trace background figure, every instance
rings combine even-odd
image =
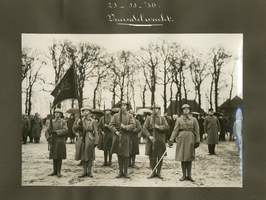
[[[75,151],[80,152],[80,157],[76,157],[76,160],[80,160],[82,161],[83,169],[83,173],[78,177],[84,177],[86,176],[93,177],[91,170],[92,170],[92,161],[95,160],[95,147],[97,146],[99,139],[97,122],[91,118],[91,109],[87,107],[81,108],[83,116],[82,122],[79,120],[77,125],[73,126],[75,131],[79,131],[82,133],[81,144]]]
[[[228,125],[229,123],[229,128],[230,136],[229,140],[232,141],[233,140],[234,142],[233,132],[234,132],[233,128],[235,120],[235,116],[233,114],[227,119],[229,120]]]
[[[139,152],[139,144],[138,133],[142,130],[140,122],[136,119],[135,118],[134,119],[135,121],[135,125],[136,125],[134,130],[131,132],[130,139],[131,139],[130,146],[130,150],[129,163],[129,167],[135,167],[135,159],[137,154],[138,156]],[[134,116],[134,112],[131,108],[131,110],[129,110],[129,113],[133,115],[133,118]]]
[[[112,155],[110,151],[111,150],[113,135],[110,129],[109,128],[109,124],[112,118],[111,113],[111,109],[105,109],[105,113],[103,114],[106,116],[101,117],[98,124],[99,132],[99,138],[102,137],[102,144],[100,148],[99,146],[100,144],[98,146],[99,149],[104,151],[104,161],[103,166],[107,166],[107,165],[111,166],[112,160]],[[107,163],[107,159],[109,156],[109,163]],[[99,142],[100,143],[100,139]]]
[[[171,119],[170,119],[168,115],[167,117],[167,112],[165,112],[164,115],[165,120],[166,120],[169,127],[169,129],[166,133],[165,138],[165,142],[166,142],[170,139],[171,133],[171,131],[173,127],[171,126],[172,122],[171,124]]]
[[[33,120],[32,136],[33,138],[35,143],[39,143],[41,135],[42,127],[43,129],[42,119],[41,119],[39,114],[37,113],[35,113],[35,116]]]
[[[242,158],[242,143],[243,145],[242,138],[242,121],[243,119],[242,112],[239,108],[237,111],[236,118],[236,120],[233,127],[234,134],[232,135],[235,137],[236,141],[236,143],[235,141],[237,148],[238,146],[239,155],[241,155],[241,160]]]
[[[200,113],[198,121],[199,125],[199,129],[200,139],[201,143],[203,141],[202,138],[203,140],[204,128],[204,116],[205,115],[201,114]]]
[[[219,137],[219,141],[225,141],[225,137],[226,127],[226,121],[223,115],[221,115],[218,120],[219,120],[220,127],[221,131]]]
[[[65,137],[67,134],[67,125],[65,121],[61,118],[62,113],[63,114],[62,110],[57,108],[54,112],[55,114],[55,118],[56,119],[52,120],[52,126],[49,122],[49,125],[45,133],[46,138],[50,145],[49,159],[53,159],[53,172],[47,176],[52,176],[57,175],[57,177],[61,177],[62,175],[61,176],[62,159],[66,159],[66,152]]]
[[[70,140],[70,143],[74,143],[75,133],[74,135],[73,129],[73,125],[75,121],[75,117],[74,114],[71,114],[68,120],[67,121],[68,133],[66,137],[66,141],[69,136]]]
[[[28,118],[27,114],[23,114],[22,117],[22,140],[23,144],[27,144],[27,137],[30,130],[30,120]]]
[[[183,176],[181,177],[180,181],[189,180],[193,182],[195,182],[194,181],[191,176],[192,161],[196,160],[195,159],[195,148],[197,148],[198,147],[200,142],[199,129],[198,121],[193,117],[189,115],[189,114],[191,110],[190,106],[188,104],[184,104],[182,107],[183,114],[184,115],[177,119],[177,120],[169,142],[169,146],[171,146],[175,138],[176,138],[176,151],[175,160],[177,161],[181,161],[181,164]]]
[[[143,131],[147,138],[146,144],[145,155],[149,156],[150,163],[152,170],[154,170],[150,177],[147,178],[159,177],[160,179],[164,179],[161,175],[161,171],[163,160],[162,158],[161,160],[157,167],[157,174],[155,167],[160,158],[161,158],[166,150],[165,136],[167,132],[169,129],[169,127],[165,118],[160,116],[159,114],[160,108],[160,106],[156,105],[151,109],[153,109],[153,113],[148,117],[147,118],[143,126]]]
[[[204,131],[207,136],[207,140],[206,142],[208,146],[208,150],[211,156],[215,154],[215,145],[218,144],[218,139],[220,132],[220,125],[218,120],[214,115],[212,107],[209,111],[208,115],[204,120]]]
[[[30,128],[28,133],[29,139],[29,143],[32,143],[33,141],[32,131],[34,122],[34,115],[30,115],[29,122],[30,120]]]
[[[130,143],[130,132],[134,130],[135,128],[135,121],[132,115],[128,113],[126,109],[127,108],[127,104],[124,100],[120,103],[122,104],[121,109],[118,113],[114,115],[110,122],[109,126],[113,134],[113,142],[111,150],[111,153],[116,153],[118,157],[119,170],[119,174],[115,178],[119,178],[123,176],[126,178],[130,178],[128,174],[129,156],[130,151],[129,147]],[[122,120],[121,118],[122,115]]]

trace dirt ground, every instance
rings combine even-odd
[[[93,164],[92,172],[94,176],[93,178],[88,177],[82,178],[77,178],[83,171],[82,166],[77,166],[79,161],[74,160],[75,148],[75,144],[69,144],[69,138],[66,145],[67,151],[67,159],[63,161],[61,173],[62,173],[62,178],[46,176],[52,171],[52,160],[48,160],[48,147],[43,131],[39,144],[29,143],[22,146],[22,186],[104,186],[155,187],[242,187],[242,175],[238,157],[238,151],[234,142],[229,142],[227,137],[225,142],[220,142],[216,148],[216,155],[209,155],[205,141],[201,142],[200,147],[196,149],[196,161],[192,163],[192,176],[196,182],[184,181],[178,181],[182,175],[180,163],[174,160],[175,152],[175,143],[172,148],[167,147],[167,155],[164,159],[161,173],[164,179],[155,178],[151,179],[147,179],[151,172],[149,165],[149,161],[148,157],[144,155],[145,148],[145,144],[140,144],[140,155],[136,155],[136,168],[129,168],[130,179],[121,178],[117,179],[115,178],[118,173],[118,168],[117,157],[114,153],[112,166],[103,167],[103,151],[96,149],[96,158]]]

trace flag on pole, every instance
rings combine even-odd
[[[72,65],[67,71],[63,77],[52,92],[51,95],[55,97],[53,103],[52,107],[64,100],[72,98],[72,99],[76,99],[78,98],[77,96],[76,87],[74,67]]]

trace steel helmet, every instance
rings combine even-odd
[[[184,104],[182,107],[182,109],[187,108],[191,109],[191,108],[188,104]]]

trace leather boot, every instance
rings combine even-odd
[[[161,171],[163,159],[162,159],[158,165],[157,168],[157,177],[161,179],[163,179],[163,178],[160,173]]]
[[[123,175],[123,158],[120,156],[118,156],[119,171],[119,174],[115,177],[117,178],[121,178]]]
[[[132,156],[129,156],[129,163],[128,167],[132,167]]]
[[[112,164],[112,153],[111,155],[109,151],[108,154],[109,152],[109,161],[108,165],[111,166]]]
[[[212,151],[211,150],[211,145],[208,145],[208,151],[210,155]]]
[[[57,160],[53,159],[53,172],[47,176],[52,176],[57,175]]]
[[[215,143],[213,146],[213,155],[215,155]]]
[[[104,151],[104,164],[101,166],[107,166],[107,151]]]
[[[83,173],[79,176],[77,177],[80,178],[88,176],[87,175],[87,170],[88,162],[86,161],[82,161],[83,169]]]
[[[89,177],[93,177],[91,170],[92,170],[92,160],[89,160],[88,163],[88,174],[87,174]]]
[[[61,173],[62,159],[58,159],[57,162],[57,177],[61,177],[62,176]]]
[[[136,167],[135,164],[135,159],[136,155],[133,155],[132,158],[132,167]]]
[[[128,176],[128,171],[129,157],[124,157],[123,160],[124,173],[124,177],[126,178],[130,178],[129,174]]]
[[[154,177],[156,177],[156,169],[154,169],[155,167],[156,166],[156,162],[155,158],[151,158],[150,160],[150,164],[153,171],[153,169],[155,170],[153,172],[148,178],[150,179]]]

